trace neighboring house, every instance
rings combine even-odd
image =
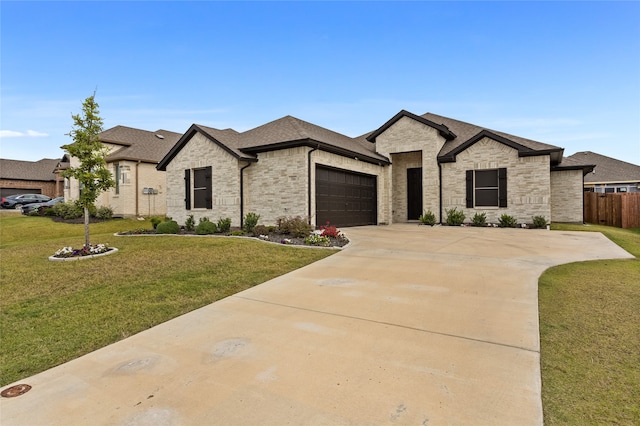
[[[159,163],[157,169],[167,171],[167,215],[182,223],[191,215],[216,220],[221,217],[230,217],[234,226],[240,225],[245,214],[253,211],[261,216],[260,223],[273,224],[280,216],[303,216],[316,226],[328,222],[340,226],[385,224],[417,220],[424,211],[432,211],[440,222],[446,220],[446,210],[456,208],[464,212],[468,222],[477,211],[485,213],[489,222],[496,223],[502,214],[512,215],[521,223],[532,223],[532,216],[543,216],[548,220],[562,222],[582,222],[582,198],[583,174],[591,171],[591,167],[578,164],[564,165],[562,148],[495,131],[430,113],[420,116],[402,110],[374,132],[352,138],[289,116],[241,133],[231,129],[221,130],[193,124]]]
[[[640,192],[640,166],[588,151],[583,152],[578,152],[566,158],[581,163],[585,163],[595,165],[594,169],[584,177],[584,190],[590,192],[609,193]]]
[[[164,130],[158,130],[153,132],[122,126],[117,126],[99,133],[100,141],[108,148],[109,154],[106,158],[107,166],[112,173],[115,181],[115,187],[101,194],[96,202],[96,206],[108,206],[112,208],[115,216],[122,217],[166,215],[166,180],[165,173],[156,169],[158,163],[178,140],[181,134]],[[70,179],[65,190],[65,199],[70,200],[77,199],[81,190],[76,179]],[[78,160],[72,156],[71,161],[71,167],[78,166]]]
[[[57,172],[60,168],[65,166],[68,162],[68,156],[65,155],[62,159],[42,159],[36,162],[4,159],[0,159],[0,197],[5,197],[10,195],[26,193],[36,193],[46,195],[53,198],[63,195],[63,179]]]

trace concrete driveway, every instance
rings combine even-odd
[[[34,386],[26,395],[0,400],[1,425],[286,425],[402,424],[421,425],[542,425],[537,296],[537,279],[551,265],[591,259],[632,257],[599,233],[556,232],[512,229],[485,229],[394,225],[346,229],[353,244],[338,254],[168,322],[60,366],[18,382]]]

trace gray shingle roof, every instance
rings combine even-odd
[[[0,178],[6,179],[44,181],[55,181],[56,178],[54,171],[62,159],[42,159],[36,162],[4,159],[0,159]]]
[[[528,139],[468,123],[431,113],[425,113],[422,117],[436,123],[445,125],[448,128],[456,135],[455,139],[446,142],[438,156],[445,156],[453,151],[483,131],[488,131],[502,137],[531,150],[537,151],[560,150],[562,149],[556,146]]]
[[[568,160],[579,162],[583,164],[592,164],[596,166],[593,172],[585,175],[584,180],[587,183],[616,182],[640,182],[640,166],[588,151],[584,152],[578,152],[566,158]]]
[[[277,146],[296,141],[307,141],[308,145],[312,146],[316,143],[320,143],[325,150],[333,148],[339,151],[347,151],[355,156],[359,155],[377,161],[388,162],[386,158],[375,152],[374,147],[370,144],[365,144],[358,140],[339,133],[288,115],[284,117],[240,134],[241,148],[250,152],[254,152],[267,149],[271,146]]]
[[[355,157],[372,162],[388,163],[388,159],[375,151],[375,138],[403,116],[411,117],[437,129],[446,141],[439,155],[439,161],[454,161],[455,155],[469,145],[486,135],[516,148],[522,156],[531,155],[550,154],[554,167],[562,162],[563,148],[479,126],[431,113],[418,116],[403,110],[378,129],[354,138],[333,131],[313,124],[289,115],[241,133],[231,129],[222,130],[200,125],[193,125],[160,162],[159,167],[163,171],[166,166],[196,132],[201,132],[239,159],[255,161],[257,152],[279,149],[292,146],[307,146],[316,147],[342,155]],[[582,165],[575,164],[571,166],[577,168]]]
[[[99,137],[102,142],[123,146],[111,154],[106,158],[107,162],[112,162],[126,160],[147,162],[148,163],[158,163],[176,143],[182,135],[178,133],[165,130],[158,130],[154,132],[122,126],[117,126],[99,133]]]
[[[222,130],[201,125],[194,125],[192,127],[208,136],[218,142],[220,145],[237,158],[251,161],[255,160],[255,156],[245,153],[240,150],[241,146],[240,138],[240,134],[236,131],[232,129],[224,129]]]
[[[365,141],[350,137],[290,116],[286,116],[281,118],[241,133],[231,129],[222,130],[195,124],[187,131],[161,161],[157,168],[164,171],[171,160],[193,136],[197,132],[202,133],[238,159],[249,161],[256,161],[256,153],[260,152],[296,146],[322,147],[321,149],[340,154],[356,157],[365,161],[387,163],[388,159],[375,152],[375,146]]]

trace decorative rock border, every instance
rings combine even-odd
[[[53,256],[51,256],[47,259],[50,261],[74,261],[92,258],[110,255],[115,253],[118,252],[118,249],[110,246],[110,250],[106,252],[92,255],[82,256],[69,257],[61,258]]]

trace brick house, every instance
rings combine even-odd
[[[464,212],[468,221],[477,211],[486,213],[487,221],[495,223],[505,213],[517,218],[519,223],[530,223],[533,216],[543,216],[548,220],[559,222],[582,222],[582,198],[583,176],[593,168],[578,164],[563,165],[563,148],[515,136],[429,113],[419,116],[403,110],[376,130],[355,139],[289,116],[241,133],[231,129],[221,130],[193,124],[159,163],[157,168],[167,172],[167,214],[182,224],[191,213],[196,219],[230,217],[234,226],[238,226],[247,212],[261,214],[261,223],[272,224],[281,216],[305,216],[316,226],[329,222],[340,226],[399,223],[415,220],[425,211],[433,211],[438,221],[444,221],[448,209],[456,208]]]
[[[107,164],[116,182],[115,187],[100,194],[96,202],[96,206],[110,206],[117,217],[151,216],[156,215],[162,216],[166,214],[166,180],[165,173],[156,169],[158,163],[178,140],[181,134],[164,130],[158,130],[154,132],[122,126],[117,126],[104,131],[99,134],[100,141],[108,148],[109,154],[106,158]],[[79,198],[80,190],[78,181],[70,178],[65,185],[65,200],[73,200]],[[74,168],[78,163],[78,159],[71,157],[70,165]]]
[[[62,159],[43,159],[34,162],[28,161],[4,159],[0,159],[0,197],[5,197],[11,195],[27,193],[36,193],[46,195],[53,198],[63,195],[63,178],[59,175],[58,171],[68,165],[69,157],[65,155]]]

